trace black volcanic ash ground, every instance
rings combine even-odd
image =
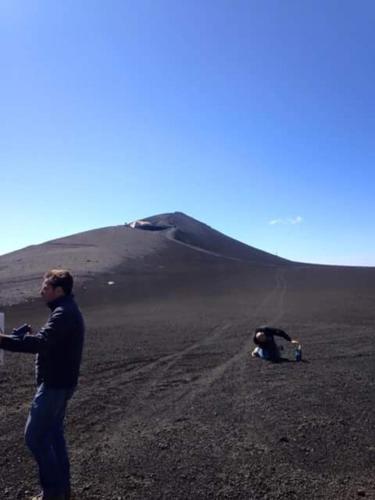
[[[235,255],[220,258],[207,241],[205,252],[155,232],[152,237],[118,228],[126,237],[120,245],[106,246],[111,254],[102,268],[77,281],[77,298],[87,319],[87,339],[80,386],[70,405],[67,420],[67,435],[71,452],[73,489],[81,499],[199,499],[218,498],[259,499],[336,499],[375,498],[374,363],[374,322],[375,270],[295,264],[260,254],[249,249],[247,261]],[[33,356],[6,354],[6,366],[1,369],[0,499],[24,499],[37,491],[36,469],[23,443],[23,429],[33,392]],[[302,341],[305,362],[272,364],[251,358],[253,328],[263,323],[274,323]],[[49,312],[38,299],[5,308],[8,329],[27,320],[36,327],[42,324]],[[75,253],[78,267],[82,261],[83,247],[64,246],[57,257],[61,265]],[[95,242],[96,235],[85,234],[83,243],[105,249],[105,243]],[[139,256],[120,259],[124,247],[129,253],[139,251]],[[14,265],[10,281],[23,282]],[[285,344],[285,358],[293,359],[291,348]],[[28,268],[27,278],[40,271]],[[183,216],[172,214],[175,224]],[[56,264],[48,250],[48,263]],[[7,283],[1,281],[3,297]],[[124,241],[134,234],[137,241]]]

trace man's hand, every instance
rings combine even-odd
[[[292,339],[291,342],[293,344],[300,344],[299,340],[296,339]]]
[[[27,324],[25,324],[15,329],[14,328],[11,335],[21,340],[23,340],[24,336],[32,331],[31,326]]]

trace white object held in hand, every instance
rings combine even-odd
[[[5,331],[5,317],[4,313],[0,312],[0,333],[4,333]],[[1,348],[0,351],[0,366],[4,365],[4,352]]]

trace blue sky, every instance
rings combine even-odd
[[[0,170],[2,205],[0,254],[44,241],[98,227],[109,226],[163,212],[182,211],[243,242],[293,260],[354,265],[375,265],[374,204],[375,164],[375,5],[373,1],[319,0],[197,0],[45,1],[2,0],[0,7],[1,78],[0,83]]]

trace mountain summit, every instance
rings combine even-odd
[[[285,265],[290,262],[242,243],[219,232],[205,224],[181,212],[175,212],[151,216],[132,223],[92,230],[27,247],[0,257],[0,305],[24,300],[37,294],[38,284],[43,273],[50,268],[62,267],[70,269],[79,279],[83,281],[104,273],[112,272],[121,267],[124,272],[146,269],[151,270],[156,266],[160,269],[178,268],[179,272],[188,271],[190,265],[203,268],[208,265],[228,261],[248,262],[254,265],[269,266]]]
[[[289,262],[278,257],[245,244],[225,235],[205,224],[181,212],[175,212],[151,216],[144,220],[152,224],[172,228],[169,235],[178,242],[182,243],[201,251],[206,251],[218,256],[239,260],[255,262],[259,264],[271,264],[275,265]]]

